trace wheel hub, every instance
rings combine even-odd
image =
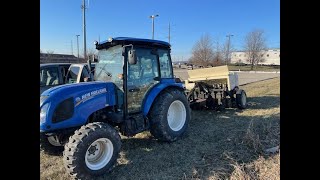
[[[98,145],[91,145],[91,146],[88,150],[88,155],[90,156],[91,155],[95,155],[95,152],[98,151],[97,146]]]
[[[170,106],[169,107],[167,115],[168,123],[169,127],[174,131],[178,131],[181,130],[185,123],[186,119],[186,110],[184,105],[181,101],[177,100],[173,102],[172,102]]]
[[[242,97],[242,102],[245,107],[246,104],[246,96],[243,92]]]
[[[92,170],[98,170],[104,168],[108,163],[111,159],[113,155],[114,148],[112,143],[109,139],[105,138],[101,138],[94,141],[88,148],[85,157],[85,162],[88,168]]]

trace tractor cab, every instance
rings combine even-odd
[[[123,111],[125,115],[135,114],[143,112],[143,101],[145,101],[146,94],[156,85],[163,81],[170,81],[174,82],[170,52],[170,44],[166,42],[155,40],[131,38],[121,37],[116,38],[111,38],[107,41],[101,42],[102,43],[95,42],[96,48],[98,51],[98,62],[96,65],[95,75],[94,77],[95,81],[113,82],[116,87],[116,99],[118,107],[118,112]]]

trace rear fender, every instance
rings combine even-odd
[[[154,101],[161,92],[170,87],[176,88],[181,90],[184,91],[184,89],[182,83],[176,83],[174,79],[163,79],[147,93],[144,99],[142,107],[143,115],[146,116],[147,116],[149,112]]]

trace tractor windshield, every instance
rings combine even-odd
[[[113,47],[107,49],[103,49],[99,50],[98,57],[99,61],[96,65],[95,70],[95,75],[94,79],[97,81],[114,82],[121,90],[123,86],[123,79],[122,81],[123,73],[123,64],[122,47],[123,46],[119,45]]]

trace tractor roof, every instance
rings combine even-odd
[[[130,44],[137,45],[145,45],[149,46],[158,47],[170,48],[170,44],[167,42],[162,41],[158,40],[146,39],[137,38],[125,37],[116,37],[114,38],[109,38],[109,40],[101,42],[98,44],[96,46],[97,49],[107,48],[118,45],[126,45]]]

